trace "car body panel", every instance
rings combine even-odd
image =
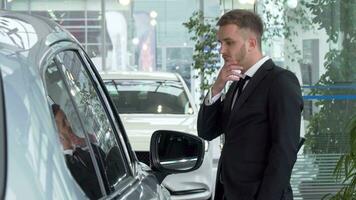
[[[0,70],[0,161],[1,159],[0,166],[0,199],[4,199],[6,186],[6,176],[7,172],[6,168],[7,158],[7,152],[6,154],[7,148],[6,133],[6,128],[5,123],[6,125],[5,116],[5,108],[3,96],[3,86],[1,72]]]

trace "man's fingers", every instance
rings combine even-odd
[[[243,69],[241,66],[235,65],[229,65],[224,67],[226,68],[224,69],[225,73],[226,76],[233,75],[240,76],[242,72],[242,68]]]
[[[230,75],[226,78],[230,81],[239,81],[241,77],[237,75]]]
[[[237,81],[242,77],[241,70],[237,69],[235,69],[227,71],[226,76],[227,80]]]
[[[242,71],[238,69],[233,69],[235,70],[231,70],[231,72],[232,74],[237,76],[241,76],[241,73]]]
[[[243,67],[238,65],[235,61],[234,63],[230,62],[232,63],[225,63],[220,72],[216,81],[218,83],[215,85],[219,85],[223,87],[224,87],[227,81],[236,81],[241,80]]]
[[[235,63],[228,63],[223,66],[229,70],[242,70],[243,68],[243,67]]]

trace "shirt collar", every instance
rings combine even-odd
[[[269,56],[265,56],[262,58],[256,63],[251,67],[244,73],[244,77],[243,77],[244,79],[246,75],[250,77],[251,79],[257,71],[266,61],[270,59],[270,57]]]
[[[67,149],[62,152],[66,155],[73,155],[73,149]]]

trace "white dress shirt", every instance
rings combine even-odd
[[[63,152],[65,155],[69,155],[72,156],[73,154],[73,149],[65,149],[67,150],[63,150]]]

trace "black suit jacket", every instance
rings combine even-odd
[[[245,88],[231,111],[231,100],[233,96],[231,87],[227,92],[226,97],[223,101],[218,100],[211,106],[201,105],[198,118],[198,132],[199,136],[210,141],[223,133],[225,134],[225,143],[221,155],[221,174],[224,186],[225,196],[228,200],[268,200],[293,199],[289,182],[293,166],[296,160],[300,135],[300,128],[301,112],[303,108],[303,103],[300,86],[298,81],[294,74],[289,71],[276,66],[271,60],[267,60],[257,71],[245,87]]]
[[[89,152],[80,148],[76,148],[73,153],[73,155],[66,154],[65,157],[67,165],[72,175],[87,196],[91,199],[98,199],[103,196],[100,187],[94,166]],[[104,178],[105,189],[108,191],[108,186],[104,170],[105,170],[105,162],[103,162],[103,158],[105,158],[105,153],[101,148],[97,146],[92,144],[96,159],[100,162],[98,163],[102,178]]]

